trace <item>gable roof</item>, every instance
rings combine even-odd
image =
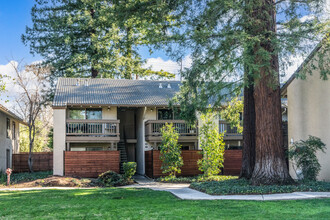
[[[0,104],[0,112],[2,112],[7,115],[15,119],[23,124],[27,124],[22,120],[24,119],[21,118],[11,111],[4,106]]]
[[[53,102],[53,107],[64,107],[70,105],[86,105],[115,106],[168,106],[169,100],[180,90],[181,82],[179,81],[163,81],[141,80],[113,79],[105,79],[99,78],[95,79],[73,78],[59,78],[57,85]],[[171,88],[167,88],[169,84]]]

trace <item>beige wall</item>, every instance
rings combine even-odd
[[[321,165],[321,171],[318,177],[319,180],[325,180],[330,181],[330,103],[330,80],[325,81],[321,80],[319,72],[314,70],[312,76],[308,75],[306,80],[294,79],[287,89],[288,105],[288,134],[289,146],[291,141],[306,140],[310,134],[311,135],[319,137],[327,146],[326,154],[319,152],[317,156]],[[290,166],[290,173],[295,178],[296,176],[291,163]]]
[[[7,166],[7,150],[11,151],[10,152],[10,168],[12,164],[12,153],[18,153],[19,151],[19,122],[6,114],[2,112],[0,112],[0,171],[4,172],[6,170]],[[7,118],[11,119],[10,120],[10,130],[9,137],[8,139],[6,134],[7,126]],[[15,124],[15,139],[11,138],[13,137],[13,121]]]
[[[66,142],[65,144],[66,134],[66,109],[53,109],[54,132],[53,140],[53,174],[63,176],[64,174],[64,170],[63,165],[64,167],[64,162],[63,160],[65,148]]]
[[[111,106],[109,110],[108,107],[103,107],[102,110],[102,119],[113,120],[117,120],[117,107]]]

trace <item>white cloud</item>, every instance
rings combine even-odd
[[[150,68],[155,71],[159,71],[162,70],[171,73],[176,74],[175,80],[180,80],[180,75],[179,75],[181,68],[181,64],[180,62],[176,62],[172,60],[164,60],[160,57],[156,57],[158,58],[151,58],[147,59],[145,66],[147,68],[151,67]],[[182,69],[191,67],[192,61],[191,57],[188,54],[182,61]]]

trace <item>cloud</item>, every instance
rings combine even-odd
[[[151,67],[150,68],[155,71],[159,71],[162,70],[171,73],[176,74],[175,80],[180,80],[180,75],[179,75],[181,68],[181,64],[180,62],[176,62],[172,60],[164,60],[160,57],[156,57],[158,58],[151,58],[147,59],[146,63],[144,66],[147,68]],[[191,67],[192,61],[191,57],[188,54],[182,61],[182,69]]]

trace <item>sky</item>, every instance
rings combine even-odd
[[[34,0],[0,0],[0,70],[0,74],[7,74],[13,76],[14,74],[12,70],[12,64],[17,65],[17,61],[26,64],[42,60],[42,59],[39,55],[34,56],[29,53],[29,48],[24,45],[21,40],[21,36],[25,31],[26,26],[31,26],[32,24],[30,12],[32,7],[34,4]],[[143,48],[140,50],[142,58],[147,60],[146,66],[151,66],[153,70],[163,70],[174,73],[178,73],[181,67],[178,63],[172,60],[162,51],[154,51],[154,53],[150,55],[147,48]],[[303,57],[294,57],[294,65],[288,68],[286,76],[284,79],[289,77],[297,68],[303,60]],[[189,67],[192,62],[191,58],[188,55],[183,58],[183,67]],[[330,17],[330,0],[327,0],[328,14]],[[8,89],[7,93],[10,93],[11,84],[6,85]],[[3,103],[4,95],[3,93],[0,98],[0,103]],[[176,80],[181,78],[177,75]]]

